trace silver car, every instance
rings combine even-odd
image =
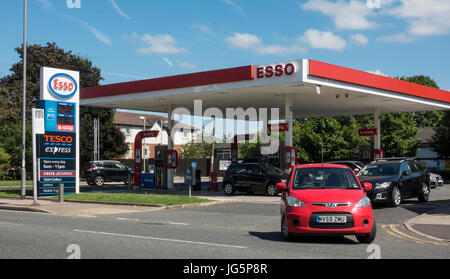
[[[433,173],[429,173],[430,179],[430,184],[431,188],[436,188],[438,186],[443,186],[443,177],[438,174]]]

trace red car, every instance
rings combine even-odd
[[[287,183],[278,183],[277,188],[282,191],[281,218],[281,234],[284,240],[289,240],[295,235],[312,235],[316,234],[337,235],[355,235],[360,243],[371,243],[376,237],[376,227],[370,199],[366,197],[365,191],[370,191],[373,185],[369,183],[361,184],[353,171],[348,166],[331,164],[309,164],[307,165],[300,165],[293,169]]]

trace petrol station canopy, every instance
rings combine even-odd
[[[81,88],[80,103],[82,105],[150,111],[167,113],[169,103],[173,108],[182,107],[194,112],[194,100],[202,100],[202,108],[216,107],[223,111],[227,108],[284,108],[285,96],[292,96],[293,117],[312,117],[350,115],[372,114],[376,107],[381,113],[408,112],[450,109],[450,92],[411,83],[383,76],[308,59],[301,59],[292,61],[261,65],[253,65],[157,78],[85,88]]]

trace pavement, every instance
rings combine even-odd
[[[202,191],[192,191],[192,196],[207,198],[213,201],[206,203],[172,206],[145,205],[131,204],[119,204],[96,202],[85,202],[65,201],[63,204],[56,201],[45,199],[39,199],[39,205],[33,205],[33,199],[27,199],[23,200],[15,198],[8,198],[0,197],[0,210],[28,211],[61,215],[84,217],[90,217],[94,215],[109,214],[116,214],[157,211],[161,210],[199,207],[216,205],[235,202],[254,203],[268,203],[279,204],[280,197],[268,197],[264,195],[243,195],[225,196],[221,190],[217,192],[207,190],[207,183],[202,183]],[[450,204],[447,200],[440,203],[433,203],[434,208],[407,221],[403,225],[410,231],[416,234],[431,239],[444,242],[450,242]],[[189,190],[185,187],[178,187],[172,190],[152,189],[140,189],[134,192],[144,194],[152,194],[187,195]],[[105,192],[114,192],[128,190],[123,185],[120,190],[112,191],[105,190]],[[441,187],[449,187],[450,185],[445,185]]]

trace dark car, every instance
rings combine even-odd
[[[346,161],[342,160],[344,161],[335,161],[327,162],[327,164],[335,164],[344,165],[350,167],[356,174],[366,165],[361,162],[357,161]]]
[[[363,168],[358,174],[361,183],[371,183],[373,187],[372,191],[367,192],[367,196],[371,199],[372,203],[387,203],[393,206],[399,206],[402,200],[410,198],[418,198],[419,202],[424,202],[428,201],[430,193],[430,186],[429,175],[421,165],[416,161],[412,159],[397,159],[395,160],[375,161]]]
[[[132,169],[124,165],[118,161],[104,160],[106,161],[90,161],[85,170],[85,175],[87,183],[90,185],[102,186],[106,182],[124,182],[126,185],[128,182],[129,174],[133,173]]]
[[[224,175],[222,186],[226,195],[233,195],[237,191],[241,191],[249,193],[254,192],[264,192],[271,196],[274,196],[278,194],[276,184],[288,178],[288,174],[282,170],[269,164],[249,163],[236,163],[230,165]]]

